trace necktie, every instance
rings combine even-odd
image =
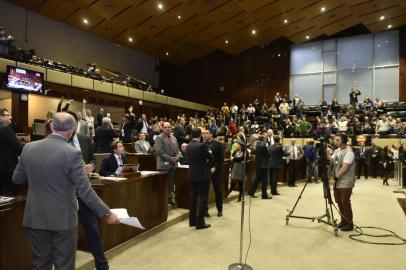
[[[293,151],[292,155],[292,159],[294,159],[295,161],[296,157],[296,150],[295,146],[292,146],[292,151]]]
[[[119,166],[123,166],[123,162],[121,156],[119,156],[118,159],[118,164]]]

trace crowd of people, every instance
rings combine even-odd
[[[320,116],[307,116],[302,101],[297,95],[291,102],[286,96],[282,99],[278,92],[272,105],[259,104],[258,100],[239,107],[233,103],[229,106],[225,103],[220,109],[209,108],[205,116],[201,117],[197,114],[186,119],[186,115],[179,115],[176,120],[158,116],[150,119],[143,113],[139,118],[135,115],[133,106],[128,107],[118,126],[114,127],[109,114],[101,107],[95,116],[89,108],[86,100],[82,100],[82,110],[75,112],[69,110],[73,100],[65,101],[62,97],[55,112],[48,112],[45,139],[25,149],[17,143],[10,127],[11,117],[7,109],[0,109],[0,128],[2,163],[8,164],[7,169],[2,171],[1,195],[15,195],[17,190],[14,184],[24,182],[24,176],[30,183],[29,192],[35,192],[31,183],[38,181],[38,176],[23,164],[36,164],[38,151],[55,147],[69,159],[80,152],[82,162],[74,168],[84,172],[75,188],[80,198],[79,202],[83,215],[79,211],[79,219],[93,245],[91,250],[100,269],[108,266],[96,224],[96,216],[103,217],[111,224],[118,223],[117,217],[90,191],[83,175],[87,175],[95,171],[93,152],[110,153],[102,162],[99,175],[121,175],[123,166],[127,163],[124,143],[132,143],[133,151],[139,153],[155,153],[157,170],[168,172],[168,203],[176,207],[175,188],[175,170],[179,164],[189,166],[188,175],[192,185],[189,225],[198,229],[205,229],[211,226],[204,221],[208,214],[208,191],[211,182],[215,192],[217,216],[223,216],[223,199],[221,185],[223,162],[229,158],[231,162],[229,192],[237,189],[241,200],[243,183],[246,179],[245,161],[255,158],[256,176],[247,188],[249,196],[256,198],[256,190],[261,182],[261,199],[270,199],[278,194],[278,172],[287,164],[287,187],[296,187],[301,160],[305,160],[307,181],[317,183],[320,154],[314,140],[326,137],[328,152],[327,158],[332,160],[330,169],[335,199],[339,206],[342,218],[339,228],[344,231],[353,230],[353,221],[350,199],[356,176],[360,178],[362,170],[367,179],[371,166],[373,177],[381,176],[384,185],[388,185],[388,179],[393,176],[394,167],[397,160],[406,161],[406,147],[396,145],[382,149],[376,145],[367,148],[362,140],[356,148],[351,146],[352,142],[347,137],[367,133],[382,136],[392,133],[400,134],[403,123],[392,119],[384,113],[382,101],[371,102],[367,98],[361,105],[352,98],[350,106],[340,106],[336,100],[327,105],[324,101],[320,103]],[[28,234],[33,245],[50,237],[38,234],[32,229]],[[50,229],[34,222],[27,221],[24,226]],[[295,137],[308,137],[306,145],[297,144]],[[72,252],[73,242],[66,242],[67,248]],[[291,137],[286,145],[282,145],[282,138]],[[68,148],[59,145],[61,140],[69,143]],[[360,91],[352,90],[350,95],[357,96]],[[43,250],[32,250],[40,254]],[[271,194],[266,190],[269,184]],[[55,162],[50,156],[49,163]],[[36,205],[31,201],[27,205]],[[73,232],[64,237],[71,237]],[[34,212],[39,210],[32,206]],[[70,258],[72,254],[64,254]],[[75,147],[78,152],[72,152]],[[50,175],[40,175],[45,178]]]

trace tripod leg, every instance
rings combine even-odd
[[[289,218],[293,213],[298,204],[299,200],[301,199],[302,195],[303,194],[306,187],[307,187],[308,182],[307,180],[303,188],[294,205],[292,209],[293,210],[286,210],[290,213],[286,216],[286,225],[288,225],[289,219]]]

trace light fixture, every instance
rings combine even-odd
[[[165,55],[168,56],[169,56],[169,52],[166,52]]]
[[[229,44],[229,40],[225,40],[225,44]]]
[[[158,9],[162,10],[163,8],[163,4],[162,3],[158,3],[157,5]]]
[[[308,35],[306,35],[306,39],[310,39],[310,36]]]
[[[179,21],[181,19],[181,15],[178,15],[177,19],[178,17]]]
[[[383,15],[381,16],[380,16],[379,20],[381,20],[381,21],[385,19],[385,16]]]
[[[85,24],[89,24],[89,23],[88,19],[84,18],[83,17],[82,22]]]
[[[390,23],[387,27],[387,29],[391,29],[392,27],[392,25]]]
[[[285,25],[286,24],[288,23],[288,19],[286,19],[283,21]]]
[[[327,9],[325,7],[321,7],[321,12],[323,12]]]
[[[281,54],[280,53],[276,56],[281,57]]]
[[[256,30],[254,29],[251,31],[252,35],[256,35]]]
[[[133,38],[131,37],[129,37],[128,40],[129,42],[133,42]]]

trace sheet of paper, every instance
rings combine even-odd
[[[138,228],[145,230],[146,229],[142,226],[137,217],[130,217],[128,218],[120,218],[120,223],[124,224]]]
[[[108,177],[101,177],[98,179],[103,180],[118,181],[127,180],[127,178],[123,177],[118,177],[110,176]]]
[[[189,165],[182,165],[179,163],[178,162],[178,167],[181,168],[189,168]]]
[[[145,230],[145,229],[139,221],[137,217],[130,217],[128,213],[127,209],[123,208],[119,208],[115,209],[111,209],[111,211],[115,214],[116,214],[119,219],[120,223],[127,225]]]
[[[157,171],[140,171],[140,172],[142,176],[146,176],[156,174],[160,173]]]
[[[14,199],[13,197],[0,196],[0,203],[4,202],[8,202]]]

